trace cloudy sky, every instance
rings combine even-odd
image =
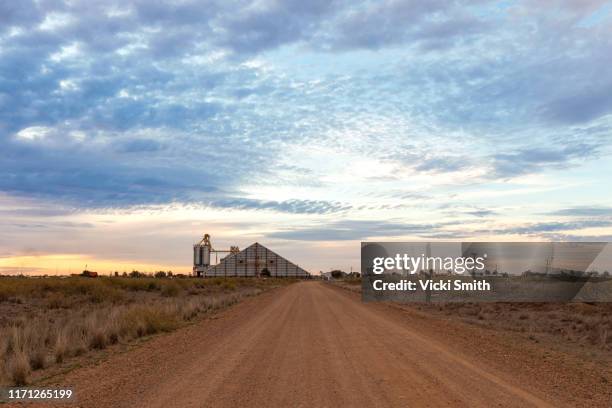
[[[352,1],[158,1],[0,0],[0,272],[77,272],[86,265],[95,271],[172,269],[183,272],[191,271],[191,244],[207,231],[218,248],[261,242],[312,271],[359,268],[359,240],[445,239],[450,240],[611,240],[612,231],[612,3],[601,1]]]

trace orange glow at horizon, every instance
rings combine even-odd
[[[79,273],[86,269],[97,272],[103,275],[109,274],[115,271],[122,272],[129,272],[133,270],[149,273],[162,270],[177,273],[189,274],[191,270],[190,266],[180,265],[157,264],[138,261],[133,261],[106,259],[100,259],[93,256],[78,254],[46,254],[44,255],[33,255],[13,256],[0,258],[0,274],[32,274],[67,275],[73,273]]]

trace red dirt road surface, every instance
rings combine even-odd
[[[78,399],[77,405],[85,407],[303,407],[374,406],[421,407],[461,406],[478,407],[507,406],[608,406],[612,393],[606,379],[569,357],[548,354],[548,359],[540,359],[541,350],[490,334],[479,328],[452,321],[438,319],[392,305],[361,303],[359,295],[321,282],[300,282],[248,299],[216,316],[172,333],[156,337],[134,350],[113,355],[97,365],[74,370],[61,378],[53,380],[55,386],[73,386]]]

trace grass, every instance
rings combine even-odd
[[[30,365],[27,356],[24,352],[18,351],[10,356],[8,360],[7,359],[8,372],[13,385],[18,386],[22,386],[28,384],[29,380],[30,372]]]
[[[608,334],[612,332],[612,304],[606,303],[588,304],[580,303],[450,303],[433,306],[422,304],[416,306],[425,310],[436,310],[450,316],[458,317],[469,323],[477,319],[480,325],[487,327],[512,331],[527,334],[530,338],[535,339],[539,336],[552,336],[565,342],[583,347],[590,347],[606,352],[612,351],[612,337]]]
[[[26,385],[41,371],[62,364],[73,358],[105,349],[118,343],[126,343],[142,337],[174,330],[203,314],[213,312],[233,304],[245,297],[254,295],[267,288],[290,282],[290,280],[233,278],[197,279],[181,278],[83,278],[79,277],[63,278],[11,278],[1,277],[0,282],[0,385]]]
[[[454,319],[459,319],[467,323],[475,324],[493,329],[524,333],[533,341],[537,341],[538,337],[547,336],[572,347],[578,347],[601,352],[609,355],[612,350],[612,303],[530,303],[484,302],[480,303],[470,302],[452,302],[450,303],[409,303],[408,307],[431,313],[439,313]],[[333,284],[355,292],[360,292],[360,288],[356,285],[357,281],[337,280]]]
[[[341,281],[348,285],[353,285],[357,286],[362,284],[362,282],[361,278],[349,277],[346,278]]]
[[[240,286],[251,286],[264,287],[271,283],[277,283],[283,279],[254,280],[250,278],[214,278],[206,279],[184,278],[175,278],[171,279],[146,277],[140,278],[112,277],[91,278],[79,277],[62,278],[58,277],[39,278],[5,277],[0,277],[0,302],[22,297],[30,299],[48,297],[50,305],[54,307],[63,307],[62,297],[69,296],[87,296],[92,302],[111,301],[122,301],[131,292],[164,292],[172,296],[183,290],[192,288],[201,289],[218,286],[228,289],[233,289]]]

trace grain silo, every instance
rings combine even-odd
[[[210,258],[212,247],[210,241],[210,234],[205,234],[201,241],[193,245],[194,259],[194,264],[193,271],[195,276],[201,276],[201,273],[210,266]]]
[[[229,251],[217,251],[211,248],[209,237],[206,235],[204,239],[198,244],[194,245],[194,275],[205,277],[282,277],[309,278],[310,274],[304,269],[282,257],[259,243],[255,243],[239,252],[235,246]],[[212,266],[205,266],[201,258],[198,258],[198,248],[208,248],[203,251],[208,251],[209,256],[208,260],[210,263],[210,252],[228,252],[230,253],[217,264]]]

